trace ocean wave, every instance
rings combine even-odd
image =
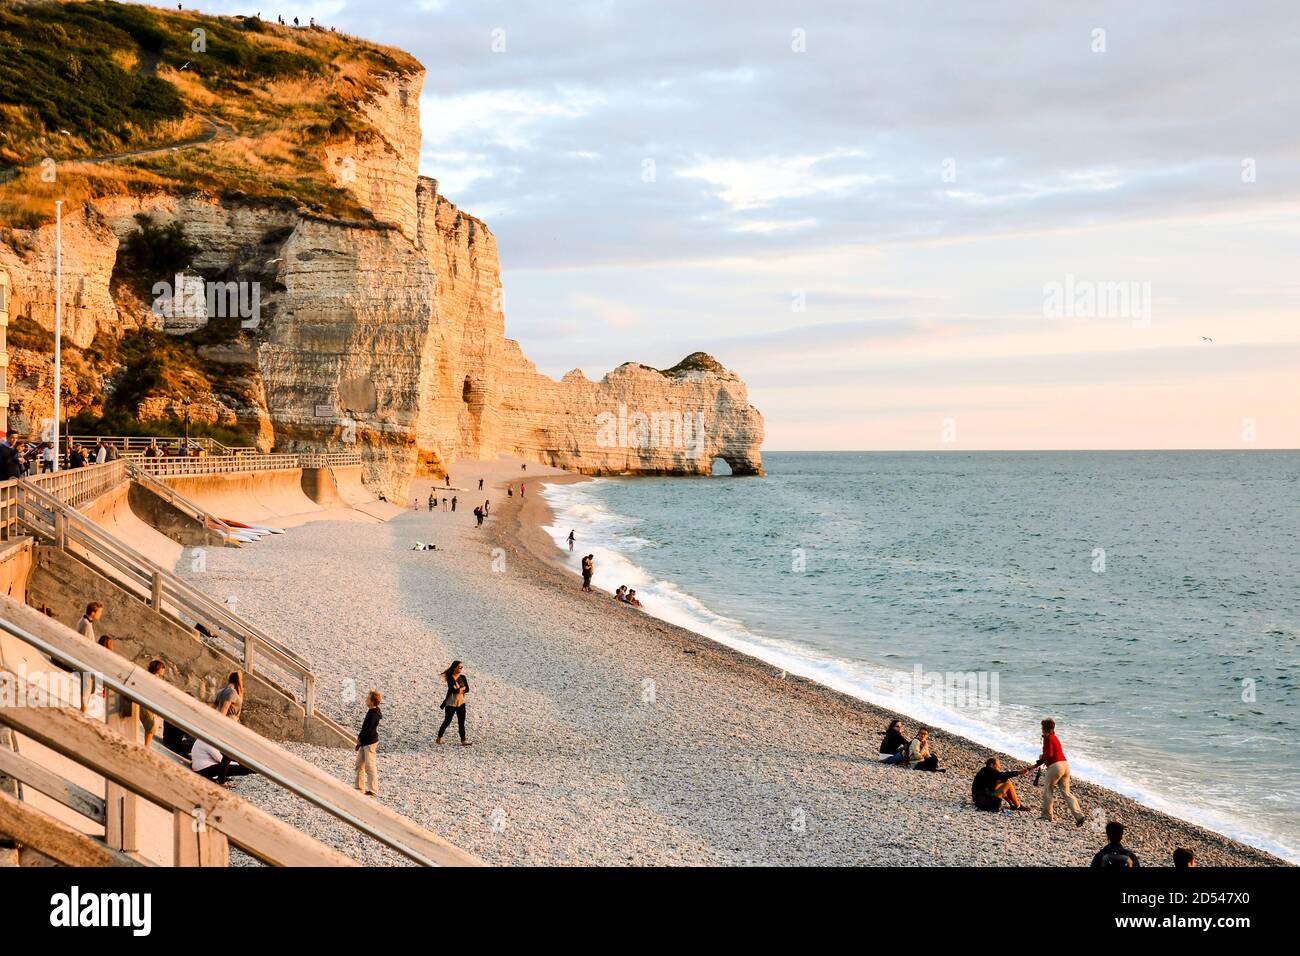
[[[636,591],[646,613],[768,663],[778,672],[811,679],[834,690],[1027,761],[1037,758],[1038,711],[1001,701],[996,709],[997,723],[991,722],[986,711],[969,712],[908,692],[912,674],[897,669],[825,654],[798,642],[756,633],[739,621],[719,613],[674,582],[655,575],[626,556],[655,544],[650,539],[630,533],[644,522],[609,510],[598,497],[605,478],[590,482],[543,486],[542,493],[554,515],[554,523],[544,528],[564,555],[564,562],[577,576],[583,554],[594,554],[593,587],[611,594],[622,584]],[[1089,747],[1086,728],[1079,727],[1072,733],[1071,766],[1077,775],[1163,813],[1201,825],[1294,862],[1300,862],[1300,848],[1284,844],[1232,817],[1176,799],[1092,756],[1104,746]],[[570,553],[566,537],[573,530],[578,544]]]

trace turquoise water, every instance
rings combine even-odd
[[[1037,756],[1037,720],[1053,715],[1075,772],[1155,806],[1300,862],[1300,693],[1300,452],[989,453],[768,453],[763,479],[607,479],[548,488],[557,542],[575,529],[579,554],[596,552],[598,587],[634,586],[650,612],[808,677],[1022,756]]]

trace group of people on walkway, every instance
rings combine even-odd
[[[0,480],[12,480],[30,476],[35,473],[45,473],[53,470],[54,458],[53,445],[49,442],[34,443],[11,428],[0,442]]]

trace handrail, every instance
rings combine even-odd
[[[222,455],[233,453],[256,452],[254,446],[226,446],[211,437],[204,436],[187,439],[181,436],[122,436],[68,435],[65,441],[91,447],[101,440],[117,449],[125,455],[134,455],[141,454],[153,444],[165,449],[173,446],[187,444],[191,447],[199,447],[210,453]]]
[[[134,462],[127,462],[127,472],[131,478],[179,510],[200,522],[206,527],[230,538],[237,532],[225,520],[212,514],[178,492],[170,486],[156,479],[145,469],[140,467]]]
[[[421,865],[481,865],[481,861],[269,741],[111,651],[80,638],[75,632],[6,596],[0,595],[0,629],[42,652],[78,670],[96,674],[108,688],[150,710],[166,722],[212,744],[224,754],[257,771],[262,776]],[[54,722],[41,717],[41,708],[0,707],[0,720],[29,735]],[[246,846],[247,837],[258,833],[236,814],[209,814],[210,820],[221,818],[231,840],[257,854],[257,846]],[[105,733],[94,724],[66,711],[58,711],[74,719],[58,721],[78,739]],[[244,825],[243,836],[233,829]],[[141,749],[142,758],[154,757]]]
[[[17,518],[20,480],[38,487],[72,507],[80,507],[119,486],[126,478],[125,462],[113,461],[55,473],[48,473],[0,482],[0,542],[12,540],[20,533]]]
[[[202,475],[231,472],[249,472],[297,469],[301,467],[299,455],[290,454],[261,455],[256,453],[229,456],[190,458],[141,458],[133,460],[134,465],[155,477]]]
[[[70,469],[30,476],[22,480],[38,487],[72,507],[81,507],[122,484],[127,478],[126,461],[116,460]]]
[[[254,626],[230,612],[221,604],[109,534],[76,510],[38,487],[21,480],[18,497],[18,521],[62,548],[69,542],[85,547],[95,556],[106,561],[148,594],[151,606],[187,627],[194,627],[180,615],[186,613],[205,629],[200,632],[224,643],[246,670],[272,677],[276,684],[285,683],[260,665],[265,659],[302,683],[305,715],[309,719],[315,715],[315,677],[308,663],[300,656]],[[168,604],[178,610],[170,613]]]
[[[312,453],[300,453],[299,457],[302,468],[317,468],[360,465],[363,463],[360,453],[344,452],[314,452]]]

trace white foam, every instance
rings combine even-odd
[[[812,680],[840,692],[1027,761],[1036,760],[1038,713],[1001,702],[996,723],[970,712],[938,704],[925,697],[899,691],[910,675],[887,667],[825,655],[798,643],[756,634],[739,622],[718,613],[670,581],[659,579],[627,558],[623,551],[638,551],[653,543],[632,534],[640,520],[609,511],[591,496],[607,478],[589,482],[543,486],[542,493],[555,517],[555,523],[544,528],[565,554],[565,565],[578,575],[583,554],[594,554],[593,586],[611,594],[622,584],[635,590],[647,613],[773,665],[775,669]],[[1089,755],[1086,738],[1076,733],[1072,741],[1070,763],[1075,775],[1122,794],[1156,810],[1197,824],[1295,862],[1300,862],[1300,848],[1288,846],[1255,831],[1241,821],[1201,807],[1185,806],[1120,774]],[[569,553],[567,535],[575,531],[576,547]]]

